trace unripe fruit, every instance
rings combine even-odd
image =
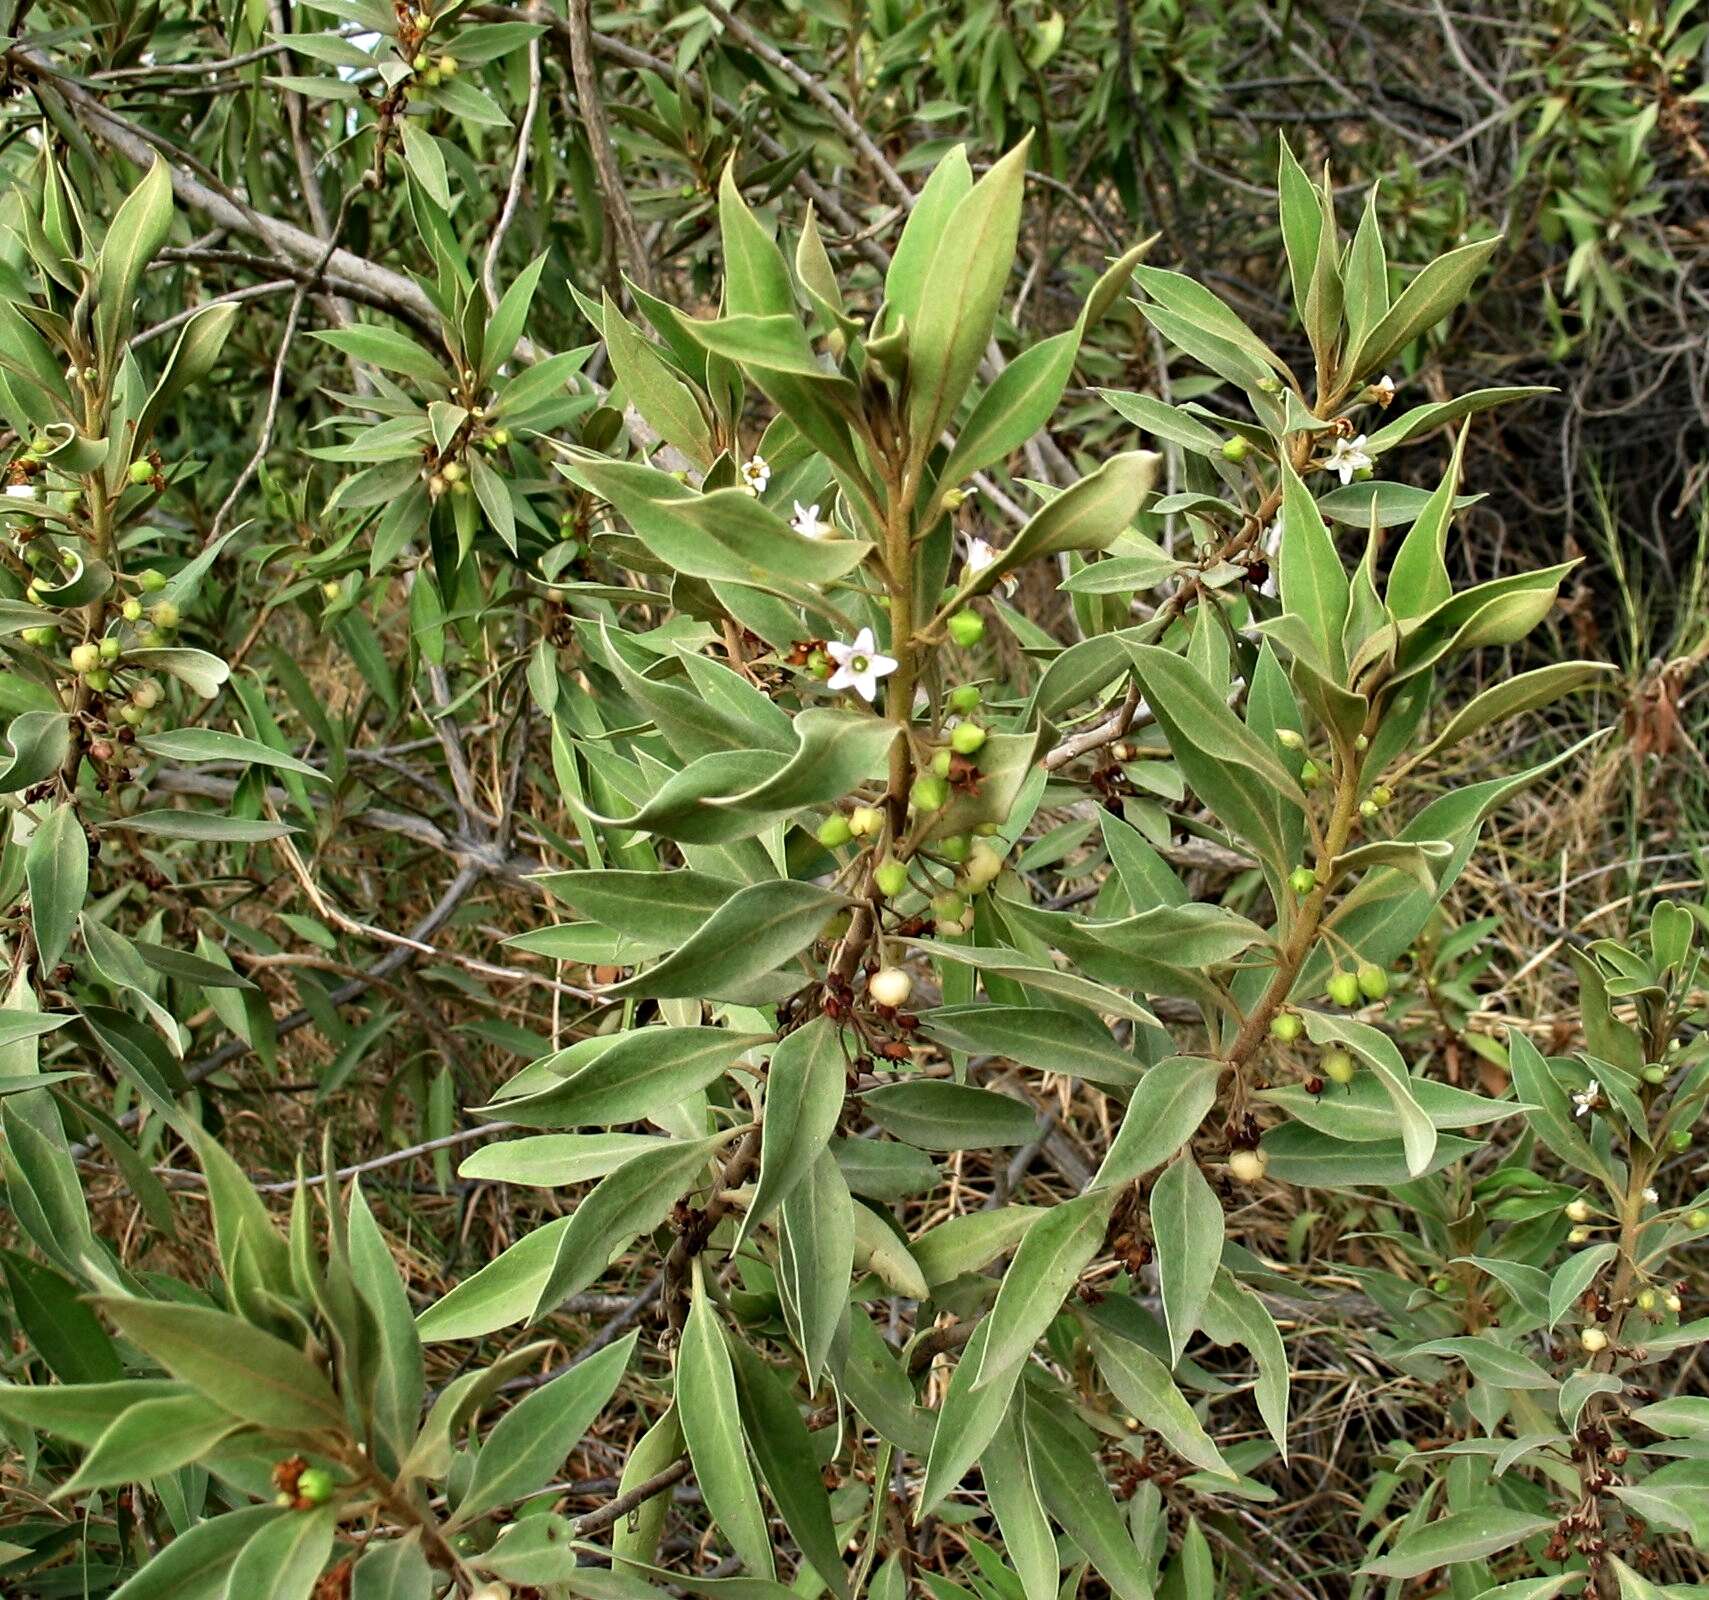
[[[144,612],[140,601],[134,597],[128,597],[121,606],[121,615],[125,621],[134,622],[139,620]]]
[[[1564,1209],[1569,1220],[1575,1223],[1581,1223],[1588,1222],[1592,1214],[1592,1210],[1588,1202],[1581,1197],[1569,1202]]]
[[[1580,1342],[1585,1351],[1592,1354],[1598,1353],[1608,1347],[1608,1336],[1600,1328],[1588,1327],[1581,1331]]]
[[[976,891],[985,887],[1000,875],[1003,867],[1003,857],[988,844],[981,841],[971,848],[964,871],[968,885]]]
[[[1304,896],[1314,891],[1317,886],[1316,876],[1314,870],[1304,865],[1294,868],[1289,877],[1289,885],[1297,895]]]
[[[99,642],[98,648],[102,662],[110,663],[117,660],[122,650],[118,638],[109,635],[102,638]]]
[[[1576,1226],[1569,1230],[1567,1238],[1570,1244],[1584,1244],[1591,1237],[1591,1230],[1586,1226]]]
[[[959,865],[967,859],[970,849],[970,842],[966,835],[954,835],[937,841],[935,847],[937,853],[950,863]]]
[[[1314,761],[1308,759],[1302,765],[1299,776],[1301,784],[1309,790],[1316,787],[1322,780],[1322,774],[1320,769]]]
[[[102,667],[85,675],[85,681],[90,689],[98,693],[105,693],[111,686],[111,674]]]
[[[1390,986],[1389,975],[1385,969],[1373,963],[1364,963],[1359,967],[1356,977],[1359,990],[1369,1000],[1381,1000],[1389,994]]]
[[[959,922],[968,909],[966,900],[961,894],[951,891],[946,891],[933,897],[931,904],[934,917],[939,921],[949,923]]]
[[[318,1468],[307,1468],[300,1473],[297,1482],[298,1497],[316,1505],[324,1504],[331,1498],[337,1486],[329,1471]]]
[[[1439,1275],[1432,1280],[1431,1286],[1433,1291],[1439,1295],[1446,1295],[1452,1290],[1452,1280],[1445,1275]]]
[[[1368,748],[1369,744],[1369,736],[1362,732],[1355,737],[1354,744],[1356,750],[1362,752]]]
[[[909,801],[912,807],[920,812],[936,812],[948,801],[948,786],[941,777],[931,774],[925,774],[916,779],[910,791]]]
[[[163,589],[167,583],[163,574],[154,569],[146,569],[139,576],[139,584],[144,592],[157,592]]]
[[[1658,1303],[1658,1297],[1652,1289],[1646,1288],[1639,1292],[1634,1302],[1641,1311],[1648,1312],[1653,1311]]]
[[[877,832],[882,828],[884,819],[881,811],[873,806],[856,806],[849,815],[848,821],[850,830],[854,836],[863,837]]]
[[[170,630],[178,625],[180,618],[180,608],[172,601],[162,600],[150,608],[149,616],[154,625],[163,630]]]
[[[1360,804],[1359,809],[1361,816],[1367,819],[1375,817],[1379,812],[1379,806],[1372,799],[1364,799]]]
[[[834,849],[849,842],[853,835],[848,819],[839,813],[828,818],[820,825],[816,835],[818,842],[827,849]]]
[[[1240,1148],[1231,1152],[1228,1163],[1230,1176],[1241,1183],[1254,1183],[1262,1178],[1267,1166],[1267,1157],[1261,1149]]]
[[[25,629],[21,636],[24,642],[37,648],[51,648],[58,640],[58,631],[55,627],[44,626]]]
[[[1709,1227],[1709,1211],[1698,1208],[1692,1210],[1686,1217],[1687,1225],[1694,1230],[1701,1230]]]
[[[425,72],[431,64],[430,59],[425,53],[419,53],[412,59],[411,66],[417,72]]]
[[[1392,790],[1386,785],[1378,784],[1371,789],[1369,797],[1376,806],[1383,807],[1391,803],[1393,797]]]
[[[1327,985],[1328,998],[1334,1003],[1340,1006],[1350,1008],[1358,1006],[1361,998],[1361,989],[1357,978],[1353,973],[1339,972],[1331,977]]]
[[[144,721],[145,713],[135,705],[127,704],[119,708],[118,715],[121,721],[129,727],[139,726]]]
[[[493,430],[490,436],[492,443],[497,447],[506,447],[512,438],[507,428],[498,428]]]
[[[1692,1143],[1691,1129],[1683,1128],[1675,1130],[1670,1137],[1671,1148],[1677,1153],[1682,1153],[1690,1148]]]
[[[833,666],[827,654],[821,650],[814,650],[809,654],[806,666],[809,675],[822,680],[828,678],[833,670]]]
[[[966,756],[970,756],[978,752],[986,741],[987,735],[986,730],[975,722],[962,722],[953,729],[950,736],[950,743],[953,751]]]
[[[948,777],[952,769],[952,752],[940,749],[934,753],[931,763],[931,772],[941,779]]]
[[[1285,1043],[1297,1040],[1303,1031],[1303,1025],[1300,1018],[1292,1012],[1281,1012],[1272,1018],[1268,1028],[1274,1038]]]
[[[70,665],[75,673],[86,675],[96,670],[100,663],[100,653],[98,647],[91,643],[82,643],[72,647],[69,654]]]
[[[1644,1067],[1641,1075],[1644,1082],[1653,1086],[1658,1086],[1664,1083],[1667,1075],[1665,1067],[1658,1064],[1651,1064]]]
[[[1319,1070],[1323,1076],[1334,1082],[1344,1085],[1350,1082],[1356,1073],[1356,1063],[1350,1054],[1344,1050],[1332,1049],[1324,1053],[1319,1062]]]
[[[144,711],[152,709],[159,703],[162,697],[162,691],[159,685],[152,680],[144,680],[133,687],[131,698],[136,705]]]
[[[950,637],[961,648],[972,648],[984,638],[985,624],[983,619],[978,613],[965,609],[951,615],[947,620],[946,626]]]
[[[155,475],[155,469],[152,463],[144,459],[140,459],[132,462],[128,470],[129,479],[132,484],[140,486],[151,482]]]
[[[902,862],[892,859],[887,859],[874,870],[874,885],[885,898],[893,898],[903,892],[908,880],[906,867]]]
[[[436,65],[442,76],[447,77],[454,76],[459,69],[459,64],[455,58],[449,55],[444,55],[439,58]]]
[[[328,579],[322,585],[322,594],[329,601],[337,601],[343,593],[342,587],[337,581]]]
[[[1682,1309],[1682,1297],[1676,1293],[1667,1295],[1665,1302],[1666,1309],[1671,1313],[1678,1314]]]
[[[1293,729],[1284,728],[1277,731],[1277,741],[1284,748],[1297,751],[1304,747],[1303,737]]]
[[[465,470],[459,462],[453,460],[444,463],[440,470],[441,474],[447,482],[456,483],[463,478]]]
[[[886,967],[873,974],[868,983],[868,995],[877,1004],[892,1008],[898,1008],[906,1004],[912,992],[912,982],[908,972],[898,967]]]
[[[1243,438],[1236,436],[1224,442],[1221,448],[1222,458],[1231,463],[1238,464],[1244,461],[1249,453],[1250,448],[1247,441]]]
[[[942,502],[945,508],[953,511],[960,508],[966,501],[968,497],[968,492],[958,488],[953,488],[943,491]]]
[[[441,75],[437,68],[430,67],[425,73],[421,74],[421,80],[426,87],[437,87],[441,81]]]
[[[951,709],[960,715],[967,715],[977,709],[982,700],[982,691],[978,685],[970,684],[963,684],[953,688],[948,697],[948,703]]]

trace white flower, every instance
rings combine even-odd
[[[851,645],[832,640],[825,645],[826,651],[837,664],[837,669],[827,682],[827,689],[834,691],[852,687],[865,701],[872,702],[876,697],[878,680],[896,670],[898,663],[893,658],[877,653],[874,636],[871,628],[862,628]]]
[[[975,536],[969,540],[966,558],[966,570],[970,576],[975,575],[989,567],[997,560],[998,554],[996,548],[983,538]]]
[[[743,483],[750,493],[757,495],[764,492],[770,482],[771,468],[762,456],[756,454],[741,465],[739,470]]]
[[[1574,1117],[1583,1117],[1595,1109],[1600,1102],[1600,1090],[1598,1082],[1592,1078],[1583,1091],[1574,1092],[1571,1097],[1575,1107]]]
[[[1659,1195],[1657,1190],[1653,1187],[1647,1187],[1642,1192],[1642,1199],[1647,1203],[1653,1205],[1659,1204]]]
[[[1326,469],[1337,473],[1343,485],[1349,484],[1358,472],[1373,469],[1377,459],[1367,449],[1367,436],[1362,434],[1350,440],[1337,437],[1325,465]]]
[[[1380,406],[1386,407],[1393,401],[1396,391],[1396,386],[1389,374],[1385,374],[1371,386],[1375,398]]]
[[[797,534],[810,539],[822,539],[834,533],[834,525],[821,518],[819,504],[804,507],[799,501],[795,501],[791,526]]]
[[[1279,557],[1283,533],[1283,518],[1279,515],[1260,535],[1260,546],[1269,570],[1259,589],[1260,594],[1266,598],[1276,598],[1279,592],[1275,564]]]

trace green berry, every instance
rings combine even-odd
[[[809,654],[806,665],[806,669],[810,676],[822,680],[827,679],[833,671],[832,661],[824,651],[816,649]]]
[[[1302,735],[1293,729],[1284,728],[1277,731],[1277,741],[1284,748],[1296,751],[1304,748],[1304,742]]]
[[[162,700],[162,691],[158,683],[149,679],[145,679],[135,685],[132,690],[131,697],[135,705],[145,711],[153,709]]]
[[[934,848],[946,861],[958,865],[967,859],[971,846],[967,835],[954,835],[937,841]]]
[[[493,430],[490,436],[491,441],[494,446],[502,448],[508,445],[511,439],[508,429],[500,427]]]
[[[117,660],[121,652],[120,641],[115,637],[110,635],[102,638],[99,642],[98,648],[102,662],[110,663]]]
[[[1347,972],[1338,972],[1331,977],[1327,985],[1328,996],[1333,1003],[1346,1008],[1357,1007],[1362,995],[1357,975]]]
[[[1636,1295],[1635,1303],[1640,1310],[1647,1312],[1654,1310],[1658,1302],[1658,1297],[1653,1289],[1645,1288]]]
[[[932,909],[934,917],[941,922],[958,922],[967,910],[967,902],[961,894],[951,891],[938,894],[932,899]]]
[[[1369,744],[1369,736],[1362,732],[1355,737],[1354,744],[1356,750],[1362,752],[1368,748]]]
[[[1643,1080],[1647,1085],[1658,1086],[1664,1083],[1667,1075],[1666,1068],[1659,1064],[1649,1064],[1644,1067],[1641,1074]]]
[[[35,647],[44,649],[51,648],[57,641],[59,636],[57,628],[50,626],[40,626],[24,630],[22,636],[25,642]]]
[[[1289,885],[1297,895],[1304,896],[1314,891],[1317,886],[1316,874],[1310,867],[1302,865],[1293,870],[1289,876]]]
[[[1238,464],[1244,461],[1249,453],[1250,447],[1247,441],[1237,435],[1225,441],[1221,448],[1222,458],[1231,463]]]
[[[166,578],[156,569],[146,569],[139,576],[139,582],[141,589],[145,592],[158,592],[166,586]]]
[[[883,827],[884,815],[878,808],[863,805],[854,808],[848,819],[851,832],[858,837],[863,837],[877,832]]]
[[[915,780],[910,792],[910,804],[915,810],[926,813],[938,811],[945,805],[949,797],[948,787],[943,778],[934,774],[923,774]]]
[[[978,613],[965,609],[952,614],[948,619],[946,626],[951,639],[961,648],[970,648],[978,644],[984,637],[985,625],[983,618]]]
[[[877,889],[885,898],[893,898],[902,893],[908,882],[907,869],[903,863],[892,858],[884,861],[874,870],[874,882]]]
[[[138,621],[144,612],[140,601],[134,597],[128,597],[121,606],[121,615],[126,621],[133,622]]]
[[[986,742],[987,736],[986,730],[979,724],[972,722],[961,722],[953,729],[950,736],[951,747],[955,752],[965,756],[970,756],[978,752]]]
[[[1432,1280],[1431,1286],[1433,1291],[1439,1295],[1445,1295],[1449,1293],[1452,1287],[1452,1281],[1447,1275],[1439,1275]]]
[[[74,672],[86,676],[98,669],[101,657],[98,646],[92,643],[81,643],[72,647],[69,656],[70,664]]]
[[[982,702],[982,691],[977,684],[963,684],[953,688],[948,697],[948,704],[953,711],[962,716],[970,715]]]
[[[309,1468],[299,1474],[297,1488],[299,1497],[315,1505],[325,1504],[333,1495],[337,1486],[330,1473],[323,1469]]]
[[[1316,787],[1322,780],[1321,770],[1313,760],[1307,759],[1302,765],[1299,776],[1302,786],[1309,790]]]
[[[431,65],[430,58],[424,53],[419,53],[412,59],[411,66],[415,72],[425,72]]]
[[[85,681],[92,690],[98,693],[105,693],[111,685],[111,674],[104,669],[99,668],[84,675]]]
[[[931,763],[931,772],[939,778],[947,778],[952,770],[952,754],[949,750],[940,749],[934,753]]]
[[[1381,1000],[1388,995],[1390,988],[1390,978],[1385,969],[1372,963],[1364,963],[1359,968],[1357,974],[1357,985],[1361,993],[1369,1000]]]
[[[156,470],[153,464],[145,459],[139,459],[132,462],[128,470],[129,480],[134,485],[140,486],[152,482],[155,475]]]
[[[1701,1208],[1695,1208],[1686,1217],[1687,1225],[1695,1231],[1709,1228],[1709,1212]]]
[[[985,888],[1000,875],[1003,867],[1003,856],[986,842],[980,841],[972,846],[965,867],[965,878],[969,887],[976,892]]]
[[[1370,791],[1369,798],[1379,808],[1384,807],[1391,803],[1393,798],[1393,793],[1389,786],[1382,784],[1377,784]]]
[[[1682,1153],[1690,1148],[1693,1142],[1691,1130],[1687,1128],[1680,1128],[1675,1130],[1670,1137],[1670,1147],[1677,1153]]]
[[[1350,1082],[1356,1073],[1356,1064],[1353,1058],[1346,1050],[1332,1049],[1324,1052],[1319,1063],[1319,1070],[1323,1076],[1336,1083],[1344,1085]]]
[[[165,631],[175,628],[180,621],[180,610],[176,603],[163,599],[150,608],[149,615],[151,620],[158,629]]]
[[[1292,1012],[1281,1012],[1272,1018],[1269,1027],[1271,1035],[1283,1043],[1291,1042],[1298,1039],[1303,1031],[1303,1025],[1300,1018]]]
[[[839,812],[826,819],[819,828],[816,835],[818,842],[827,849],[833,849],[848,843],[853,836],[848,819]]]
[[[1367,798],[1360,803],[1359,809],[1361,816],[1367,819],[1374,818],[1380,812],[1380,807],[1372,800]]]

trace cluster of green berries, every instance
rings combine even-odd
[[[441,82],[456,75],[460,65],[453,56],[446,54],[435,59],[424,52],[417,52],[410,64],[420,83],[427,88],[437,87]],[[409,93],[411,86],[406,84],[405,93]]]
[[[1354,1008],[1366,1001],[1377,1001],[1386,997],[1391,986],[1387,971],[1375,963],[1361,963],[1356,972],[1336,972],[1326,984],[1327,997],[1332,1003],[1345,1008]]]

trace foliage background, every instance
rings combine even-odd
[[[411,589],[398,566],[370,573],[329,426],[371,383],[324,334],[374,312],[415,334],[437,322],[421,287],[439,268],[411,186],[441,191],[477,282],[498,292],[543,258],[526,335],[542,351],[584,350],[588,378],[610,382],[580,295],[630,302],[629,283],[695,311],[712,309],[721,272],[714,205],[726,161],[754,206],[795,216],[810,199],[848,293],[869,292],[900,201],[952,144],[966,143],[977,170],[1033,131],[1020,257],[996,342],[1011,357],[1067,325],[1105,262],[1142,235],[1160,235],[1151,260],[1208,282],[1289,362],[1309,367],[1274,223],[1277,134],[1286,133],[1309,171],[1329,163],[1346,222],[1377,182],[1392,255],[1418,262],[1495,228],[1506,238],[1475,298],[1394,375],[1412,404],[1487,386],[1553,385],[1474,429],[1466,477],[1482,491],[1450,554],[1457,583],[1583,555],[1563,605],[1524,646],[1471,658],[1452,698],[1547,660],[1589,655],[1619,664],[1616,683],[1415,773],[1420,793],[1446,792],[1614,729],[1504,811],[1445,905],[1411,1018],[1412,1044],[1476,1087],[1508,1019],[1558,1024],[1552,1048],[1570,1048],[1578,1028],[1567,948],[1635,927],[1658,894],[1701,895],[1708,824],[1709,160],[1702,110],[1703,42],[1687,4],[1199,3],[842,4],[466,6],[444,31],[533,23],[455,79],[489,95],[497,120],[448,102],[432,121],[438,154],[374,146],[387,103],[302,36],[329,28],[365,40],[372,6],[6,1],[1,115],[12,230],[51,145],[87,211],[110,216],[155,151],[167,158],[180,220],[142,285],[137,349],[160,357],[190,307],[228,300],[242,307],[216,374],[167,417],[156,440],[170,481],[149,522],[172,565],[236,529],[185,601],[185,637],[244,669],[203,720],[293,747],[315,735],[332,772],[299,857],[127,846],[103,857],[101,886],[130,932],[185,949],[212,931],[259,985],[275,1027],[212,1006],[191,1019],[201,1121],[282,1205],[304,1151],[362,1173],[415,1301],[424,1305],[569,1200],[455,1174],[485,1127],[462,1110],[587,1016],[595,974],[500,943],[549,919],[532,871],[576,853],[526,672],[539,631],[577,652],[570,615],[495,543],[443,662],[411,644]],[[1349,1462],[1387,1461],[1434,1426],[1363,1337],[1352,1271],[1394,1262],[1363,1204],[1299,1212],[1279,1190],[1243,1220],[1296,1275],[1287,1337],[1300,1437],[1288,1466],[1267,1469],[1279,1503],[1204,1518],[1222,1572],[1254,1594],[1334,1595],[1363,1543]],[[1053,436],[1015,464],[1025,476],[1061,484],[1132,441],[1094,387],[1194,399],[1204,380],[1124,303],[1087,348]],[[103,1236],[131,1242],[134,1267],[199,1279],[211,1242],[196,1163],[170,1138],[144,1152],[160,1191],[145,1201],[108,1144],[85,1151],[85,1188]],[[1077,1192],[1107,1135],[1093,1103],[1060,1084],[1047,1133],[977,1181],[1041,1200]],[[648,1326],[657,1312],[641,1279],[581,1296],[545,1330],[572,1351]],[[257,817],[280,800],[256,775],[168,765],[153,783]],[[617,1431],[586,1440],[560,1493],[576,1513],[608,1503],[632,1439]],[[578,529],[573,491],[522,450],[514,470],[539,479],[531,554]],[[91,1522],[12,1499],[7,1517],[58,1518],[108,1572],[127,1514],[108,1500]],[[926,1571],[964,1576],[971,1557],[947,1521],[916,1552]],[[1014,604],[1063,639],[1065,597],[1034,576]],[[690,1557],[704,1521],[684,1489],[669,1538]],[[585,406],[564,421],[588,443],[615,436],[617,418]],[[1196,893],[1221,893],[1229,870],[1209,852],[1193,870]],[[1441,476],[1447,442],[1407,457],[1420,487]],[[1078,890],[1071,862],[1043,860],[1062,894]],[[31,705],[20,678],[0,691],[9,714]],[[76,1592],[37,1575],[19,1593]]]

